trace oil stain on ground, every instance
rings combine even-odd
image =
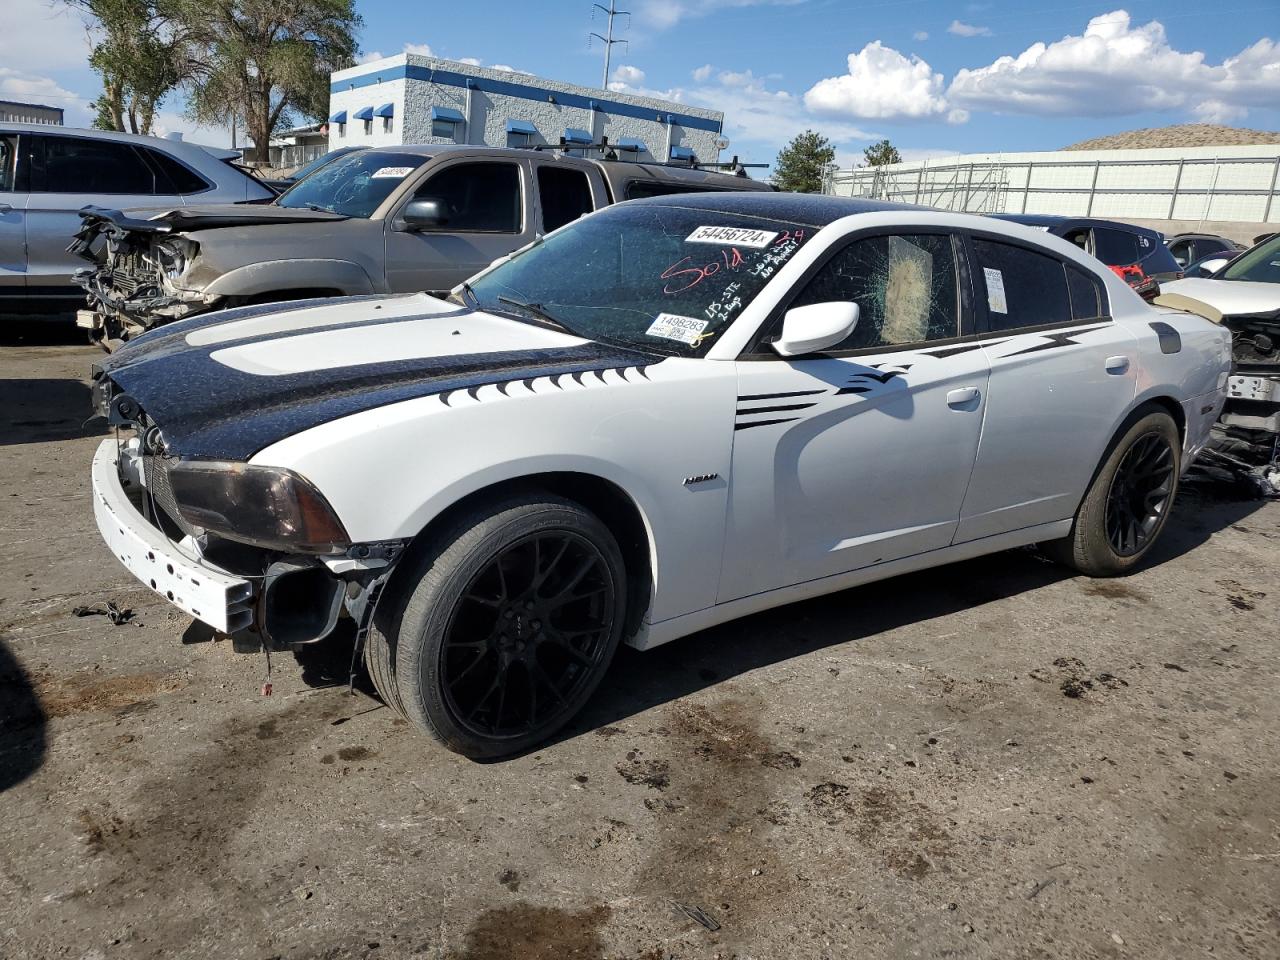
[[[462,952],[454,955],[451,960],[578,960],[599,960],[605,955],[600,931],[611,915],[608,906],[597,905],[578,911],[520,903],[485,911],[472,924],[466,934]]]
[[[186,686],[188,681],[177,675],[142,674],[113,676],[95,668],[64,677],[55,677],[43,672],[33,675],[35,690],[45,712],[49,717],[62,717],[85,712],[109,712],[133,708],[148,702],[157,695],[176,691]]]

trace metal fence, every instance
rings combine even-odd
[[[973,213],[1019,213],[1199,221],[1280,222],[1280,155],[1250,157],[1175,159],[1050,159],[960,163],[948,160],[831,171],[823,191],[836,195],[885,199]]]

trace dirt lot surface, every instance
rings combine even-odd
[[[1154,562],[1127,580],[1088,582],[1020,550],[852,591],[727,625],[643,655],[626,650],[583,717],[559,741],[516,760],[480,765],[440,751],[367,695],[346,693],[344,650],[274,658],[275,695],[262,698],[263,658],[233,655],[228,642],[191,643],[190,622],[132,580],[99,543],[88,498],[87,367],[95,352],[47,332],[9,336],[0,358],[0,958],[23,958],[558,958],[1046,957],[1267,958],[1280,957],[1280,507],[1185,491]],[[134,612],[126,624],[72,611],[110,601]]]

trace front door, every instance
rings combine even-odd
[[[948,234],[882,235],[854,238],[819,270],[789,307],[836,300],[857,302],[862,316],[847,341],[818,357],[783,359],[765,352],[738,361],[738,389],[727,531],[719,602],[945,547],[952,542],[978,446],[988,379],[987,356],[968,333],[967,274],[961,269],[960,242]]]
[[[449,219],[438,227],[409,231],[400,226],[394,214],[386,219],[386,280],[390,292],[447,291],[496,260],[531,241],[537,233],[528,186],[528,164],[498,160],[460,160],[434,166],[411,199],[437,199],[443,202]]]
[[[1096,277],[1075,265],[1002,239],[977,237],[972,244],[978,318],[992,372],[982,441],[956,539],[960,542],[1072,517],[1117,423],[1136,393],[1136,340],[1110,319],[1106,289]]]

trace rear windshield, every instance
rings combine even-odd
[[[276,200],[276,204],[284,207],[323,210],[351,217],[369,218],[377,208],[404,179],[428,161],[430,157],[420,154],[360,151],[332,161],[285,192]]]

